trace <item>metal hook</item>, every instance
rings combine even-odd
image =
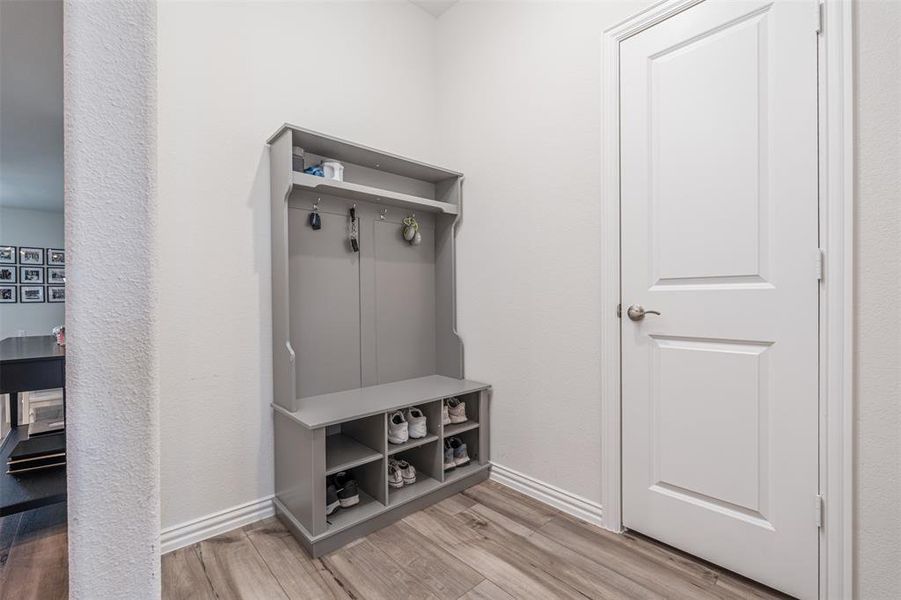
[[[313,210],[316,212],[320,211],[319,210],[319,205],[321,198],[317,197],[316,201],[313,204]]]
[[[388,209],[386,208],[382,208],[384,209],[380,209],[380,217],[379,215],[380,220],[385,220],[386,215],[388,214]]]

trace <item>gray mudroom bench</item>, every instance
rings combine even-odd
[[[461,213],[462,174],[286,124],[270,138],[273,389],[276,514],[315,558],[489,477],[489,385],[464,379],[462,342],[456,331],[455,228]],[[397,445],[387,442],[388,419],[393,411],[417,405],[427,417],[428,435]],[[350,469],[360,489],[360,503],[326,516],[326,477]],[[326,159],[344,165],[342,181],[294,170],[294,147],[302,147],[307,168]],[[388,458],[403,458],[417,469],[417,482],[395,490],[387,485]],[[467,445],[470,463],[445,472],[443,466],[444,439],[458,437]],[[466,403],[466,422],[442,425],[441,403],[452,396]],[[417,245],[405,240],[402,231],[406,217],[416,218],[422,242]],[[310,213],[317,213],[318,228],[312,227]]]

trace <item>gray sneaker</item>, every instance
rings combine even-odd
[[[455,468],[454,453],[450,440],[445,440],[444,445],[444,470],[447,471]]]
[[[467,421],[466,406],[465,402],[453,397],[447,400],[449,419],[452,424],[462,423]]]
[[[458,467],[466,464],[471,460],[467,453],[467,445],[459,438],[455,437],[450,439],[450,445],[452,449],[454,465]]]

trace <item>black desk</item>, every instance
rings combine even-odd
[[[7,337],[0,342],[0,394],[9,394],[11,431],[0,447],[0,517],[66,500],[66,467],[60,467],[17,475],[6,474],[6,459],[19,441],[28,438],[27,427],[18,427],[18,392],[30,391],[65,387],[65,348],[57,345],[54,336]]]

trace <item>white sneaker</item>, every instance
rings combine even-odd
[[[408,423],[409,437],[414,439],[427,437],[427,419],[420,409],[416,407],[411,407],[406,410],[405,417]]]
[[[404,485],[410,485],[416,482],[416,469],[406,461],[393,459],[389,459],[389,484],[393,487],[401,487]],[[396,477],[400,477],[400,485],[395,484],[397,481]],[[392,474],[392,469],[394,470]]]
[[[388,485],[393,488],[402,488],[404,484],[403,478],[401,472],[396,463],[393,459],[389,459],[388,470]]]
[[[406,461],[398,461],[397,465],[400,470],[404,485],[410,485],[416,482],[416,469],[410,464]]]
[[[401,411],[397,411],[391,415],[388,425],[388,442],[395,444],[401,444],[407,442],[409,439],[409,432],[408,423]]]
[[[442,425],[448,425],[451,423],[449,415],[448,407],[446,401],[444,401],[441,408],[442,414]]]
[[[450,422],[454,424],[466,422],[467,420],[465,403],[454,397],[447,400],[448,411]]]

